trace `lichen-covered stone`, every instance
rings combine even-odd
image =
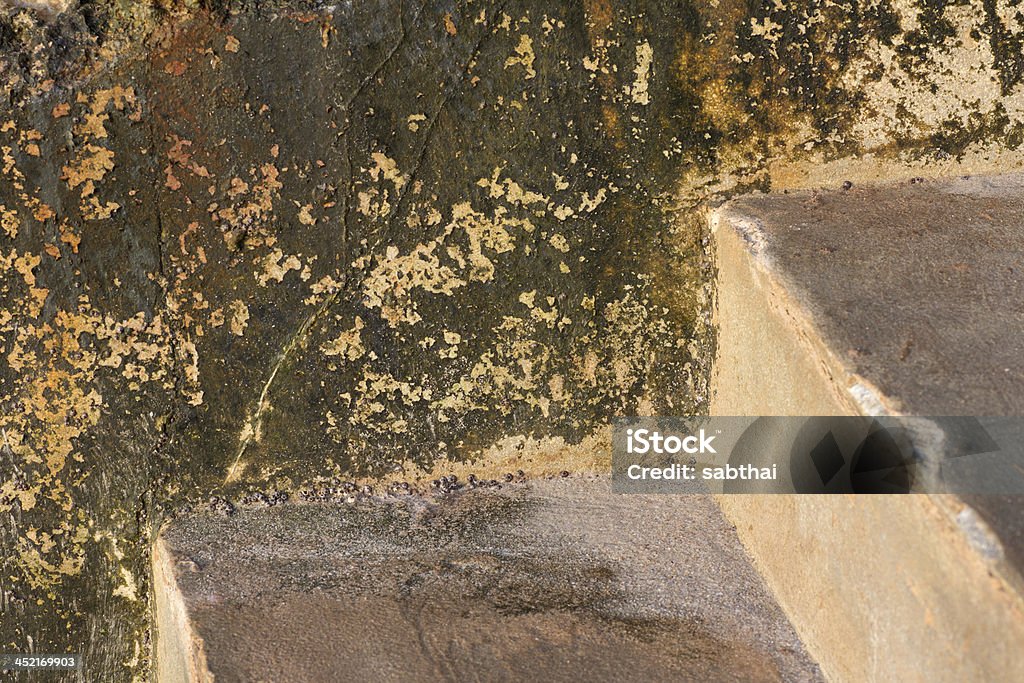
[[[823,168],[937,167],[961,159],[961,169],[986,156],[1008,165],[1021,141],[1020,16],[1010,4],[695,2],[390,2],[329,7],[306,3],[118,3],[96,0],[54,16],[19,8],[0,19],[0,84],[10,103],[0,110],[0,512],[9,521],[0,528],[0,648],[84,652],[89,670],[110,681],[146,675],[149,654],[146,554],[150,536],[168,509],[261,486],[295,490],[316,477],[376,478],[404,468],[408,475],[529,443],[538,451],[602,442],[603,427],[615,414],[703,411],[711,346],[709,272],[699,208],[726,193],[798,182]]]

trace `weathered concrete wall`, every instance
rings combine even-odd
[[[0,643],[5,650],[83,650],[90,669],[113,681],[146,674],[149,659],[147,550],[150,534],[168,509],[257,487],[295,490],[315,476],[373,477],[490,452],[556,453],[568,444],[603,443],[601,425],[616,413],[681,413],[705,410],[710,273],[698,205],[746,189],[1019,164],[1023,23],[1009,4],[873,3],[612,2],[403,3],[394,1],[325,8],[308,3],[159,4],[83,2],[52,19],[19,9],[0,19],[0,81],[7,99],[0,120],[0,420],[0,549]]]

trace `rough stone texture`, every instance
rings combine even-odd
[[[982,178],[745,197],[729,203],[714,215],[719,282],[716,321],[720,331],[711,409],[713,414],[841,415],[845,414],[980,415],[1019,413],[1024,388],[1019,333],[1024,322],[1023,233],[1020,222],[1024,188],[1019,177]],[[1024,675],[1018,652],[1024,640],[1024,604],[1020,574],[1022,516],[1018,497],[923,495],[902,496],[719,496],[719,502],[827,677],[839,680],[913,679],[941,681],[1016,679]]]
[[[162,654],[157,663],[160,681],[176,681],[172,667],[192,648],[203,651],[197,681],[207,672],[217,680],[326,681],[357,678],[372,680],[577,680],[582,670],[592,680],[816,681],[822,678],[749,562],[734,533],[708,496],[615,496],[606,479],[557,479],[427,498],[404,496],[387,501],[365,498],[345,505],[294,505],[242,511],[232,517],[195,515],[174,522],[163,533],[153,560],[170,580],[157,591],[158,614],[176,599],[184,606],[194,638],[181,649]]]
[[[658,194],[672,188],[633,169],[656,167],[666,129],[647,120],[674,110],[621,95],[638,77],[627,71],[599,85],[580,61],[591,51],[579,8],[517,7],[514,17],[491,6],[417,5],[394,2],[321,14],[243,15],[225,25],[202,18],[170,27],[143,58],[127,61],[78,90],[34,99],[3,124],[4,296],[4,465],[13,475],[2,489],[11,524],[4,526],[4,644],[15,652],[29,646],[83,650],[92,671],[145,671],[148,656],[146,547],[152,522],[170,501],[203,500],[213,491],[273,486],[291,489],[318,475],[374,476],[471,456],[494,444],[579,443],[614,412],[692,410],[700,400],[703,370],[691,349],[701,320],[691,283],[701,266],[699,235],[680,225]],[[687,279],[655,291],[650,273],[654,259]],[[605,56],[634,66],[638,28],[624,27],[627,44]],[[675,246],[667,251],[646,240],[660,235]]]
[[[0,645],[6,650],[79,650],[105,680],[145,676],[149,661],[147,551],[151,534],[167,508],[256,487],[295,489],[320,474],[371,477],[522,449],[550,462],[588,439],[602,443],[602,426],[616,413],[705,411],[711,342],[707,324],[710,278],[697,206],[722,193],[892,173],[926,175],[950,168],[1021,166],[1020,14],[1008,3],[777,3],[650,1],[424,3],[144,2],[70,2],[61,15],[13,6],[0,19],[0,429],[0,563]]]

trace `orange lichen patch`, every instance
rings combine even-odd
[[[52,118],[58,119],[67,116],[71,112],[71,107],[70,103],[60,103],[54,106],[51,111]]]
[[[186,248],[186,240],[189,236],[194,234],[197,230],[199,226],[198,222],[193,221],[187,226],[186,230],[179,235],[179,245],[182,256],[186,256],[188,252]]]
[[[225,39],[225,51],[232,53],[238,53],[240,46],[240,44],[237,38],[231,35],[227,35]]]
[[[17,237],[20,224],[19,216],[17,211],[13,209],[9,209],[4,205],[0,204],[0,227],[12,240]]]
[[[174,191],[180,189],[182,183],[174,174],[175,165],[197,177],[208,178],[212,177],[206,166],[201,165],[192,160],[192,154],[189,150],[192,145],[191,141],[180,138],[176,135],[171,135],[172,146],[167,150],[167,156],[172,163],[163,169],[166,177],[165,186]]]
[[[49,206],[40,202],[37,205],[33,211],[33,216],[37,221],[42,222],[54,217],[56,215]]]
[[[446,13],[443,18],[445,30],[449,35],[454,36],[458,34],[457,28],[452,18],[451,13]]]
[[[173,76],[180,76],[184,74],[187,68],[186,64],[183,62],[175,60],[167,63],[164,67],[164,72]]]
[[[229,197],[236,197],[245,193],[248,192],[249,188],[248,184],[240,178],[236,177],[231,179],[230,183],[230,187],[227,193]]]
[[[60,241],[70,246],[73,253],[77,254],[79,245],[81,243],[81,239],[73,230],[70,224],[63,221],[59,227],[60,233]]]
[[[31,142],[37,142],[43,139],[42,133],[34,129],[24,129],[19,132],[19,140],[20,144],[24,145]]]
[[[30,194],[27,190],[25,176],[17,166],[17,161],[14,157],[12,147],[5,145],[0,148],[0,159],[3,163],[0,167],[0,174],[4,175],[16,191],[23,207],[38,221],[42,222],[55,216],[53,210],[39,199],[38,192]],[[10,210],[4,210],[9,212],[0,216],[6,231],[16,233],[16,228],[11,228],[11,221],[16,219],[16,215],[12,215]],[[5,126],[5,132],[10,132],[15,128]]]
[[[108,149],[90,144],[84,147],[70,165],[63,167],[61,178],[67,181],[70,188],[75,188],[90,181],[99,181],[103,179],[107,172],[114,168],[114,153]],[[84,194],[91,194],[93,185],[86,185],[85,189],[89,190]]]
[[[136,96],[133,88],[129,87],[116,86],[109,89],[97,91],[90,96],[83,94],[79,94],[76,99],[76,103],[88,105],[81,121],[74,129],[74,134],[85,138],[102,139],[108,136],[104,125],[109,119],[108,108],[111,104],[118,111],[123,111],[127,105],[134,105],[136,101]]]
[[[596,35],[603,36],[611,27],[614,17],[614,10],[610,0],[584,0],[584,9],[588,29],[592,32],[591,35]]]
[[[165,187],[173,191],[177,191],[181,186],[181,182],[173,175],[173,166],[169,165],[163,170],[166,176],[165,183]]]
[[[95,196],[89,196],[80,206],[83,218],[87,220],[103,220],[108,218],[122,206],[115,202],[105,202],[101,203]]]
[[[332,17],[329,16],[327,20],[321,22],[320,25],[321,45],[325,50],[329,46],[331,38],[336,32],[336,30],[330,22]]]

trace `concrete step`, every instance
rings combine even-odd
[[[712,413],[722,415],[1024,415],[1024,176],[1000,176],[741,197],[712,214],[719,272],[716,316],[719,332]],[[1024,680],[1024,617],[1020,573],[1024,560],[1024,506],[1020,496],[968,495],[915,495],[907,496],[721,496],[721,505],[828,677],[837,680]]]
[[[417,494],[383,498],[353,494],[347,504],[294,503],[268,508],[241,508],[233,515],[200,514],[178,519],[162,532],[154,554],[158,681],[512,680],[577,681],[665,680],[816,681],[821,675],[744,552],[735,533],[708,495],[612,496],[607,478],[561,478],[429,496]]]

